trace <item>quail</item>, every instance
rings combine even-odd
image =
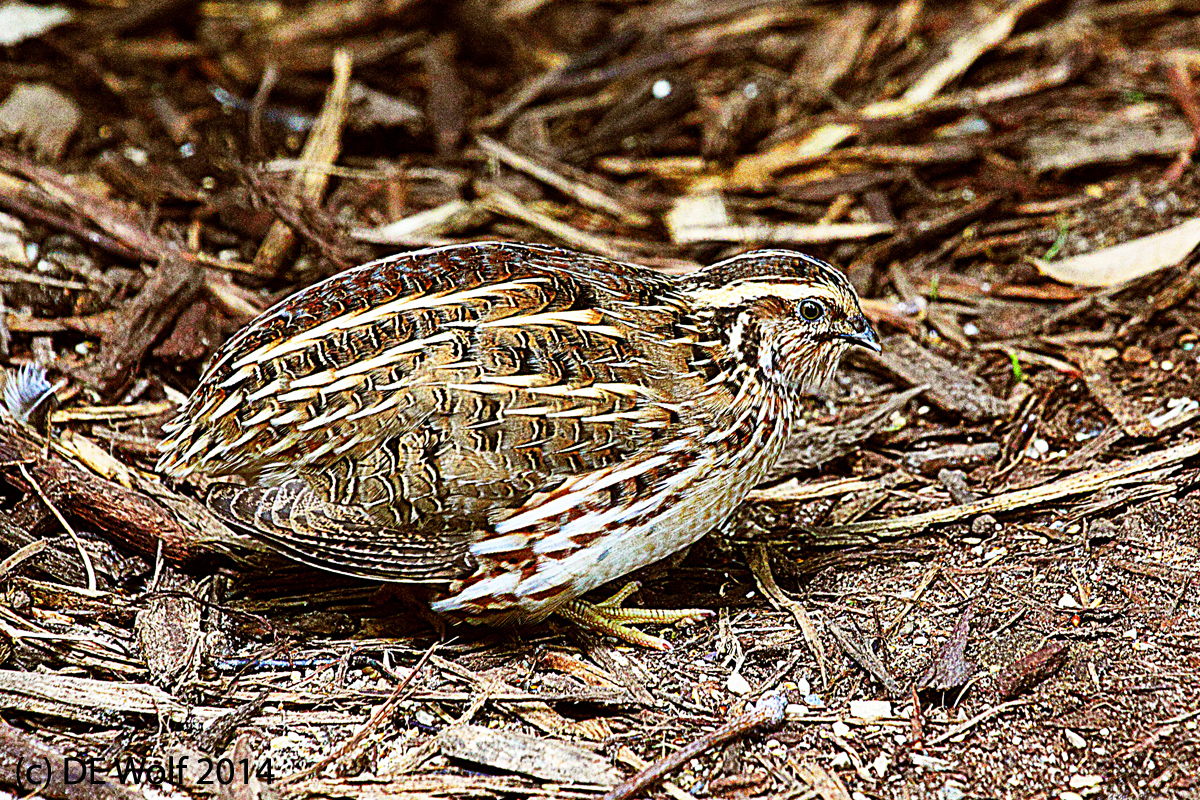
[[[205,501],[218,516],[287,556],[319,569],[382,581],[435,584],[433,609],[453,620],[500,624],[533,622],[554,612],[635,643],[663,647],[663,641],[630,627],[631,623],[695,618],[707,611],[622,608],[627,590],[600,604],[586,603],[579,596],[690,545],[721,524],[778,460],[802,408],[802,396],[820,390],[849,346],[881,347],[845,275],[820,260],[793,251],[760,249],[676,278],[636,265],[545,246],[484,241],[398,254],[347,270],[284,299],[223,344],[166,433],[157,470],[179,480],[198,473],[215,479]]]

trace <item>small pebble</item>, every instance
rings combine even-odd
[[[738,673],[731,673],[727,681],[726,687],[731,693],[739,695],[747,694],[751,691],[751,687],[748,681]]]
[[[1121,355],[1122,360],[1128,363],[1138,364],[1143,365],[1148,363],[1153,359],[1153,354],[1145,348],[1135,345],[1125,348],[1125,350]]]
[[[990,536],[997,532],[1000,527],[995,517],[989,514],[981,514],[974,519],[971,524],[971,533],[978,537],[985,538]]]
[[[1060,598],[1057,605],[1061,608],[1080,608],[1079,604],[1070,593],[1064,593]]]
[[[1071,777],[1069,784],[1072,789],[1078,789],[1089,788],[1099,786],[1103,781],[1103,777],[1096,775],[1092,775],[1078,774]]]
[[[1077,733],[1069,729],[1062,729],[1065,737],[1071,746],[1077,749],[1084,749],[1087,743],[1085,739]]]
[[[965,793],[961,788],[953,784],[948,783],[939,791],[940,800],[963,800]]]
[[[850,734],[851,729],[848,725],[840,720],[833,722],[831,727],[834,735],[843,738]]]
[[[985,563],[995,561],[1008,555],[1008,551],[1006,547],[997,547],[989,551],[984,558]]]

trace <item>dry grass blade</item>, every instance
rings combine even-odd
[[[327,94],[325,103],[301,155],[301,163],[321,166],[332,164],[340,151],[341,136],[347,113],[352,60],[346,51],[340,50],[333,55],[334,80]],[[276,272],[283,257],[294,242],[294,232],[282,221],[276,220],[256,253],[253,265],[263,274],[270,275]],[[328,173],[319,169],[298,171],[291,181],[292,196],[315,202],[322,196],[329,179]]]

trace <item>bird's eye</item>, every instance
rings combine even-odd
[[[805,320],[810,321],[814,321],[820,318],[824,315],[825,311],[823,304],[815,300],[804,300],[799,307],[800,316]]]

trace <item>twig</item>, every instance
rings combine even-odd
[[[483,204],[495,212],[520,220],[561,240],[574,247],[599,254],[617,260],[626,260],[631,256],[623,250],[615,246],[605,239],[585,232],[528,207],[517,196],[496,187],[490,187],[483,193],[482,200]]]
[[[6,558],[0,564],[0,580],[2,580],[14,569],[25,561],[39,554],[51,544],[51,539],[36,539],[21,547]]]
[[[1116,485],[1139,474],[1171,466],[1200,454],[1200,438],[1101,469],[1074,475],[1038,487],[1006,493],[967,504],[884,520],[858,522],[840,526],[809,529],[825,544],[843,540],[860,543],[865,535],[870,542],[873,537],[886,538],[890,535],[901,535],[914,533],[933,525],[953,522],[986,513],[1005,512],[1055,500],[1071,495],[1094,491]]]
[[[715,730],[702,736],[680,749],[654,762],[648,767],[617,786],[604,795],[603,800],[626,800],[652,786],[689,761],[710,749],[733,739],[747,734],[760,727],[779,724],[783,721],[787,702],[784,694],[773,694],[759,700],[754,708]]]
[[[1027,700],[1012,700],[995,706],[956,726],[925,743],[926,747],[931,747],[946,741],[968,730],[989,718],[996,716],[1012,708],[1028,704]]]
[[[888,223],[864,222],[856,223],[800,224],[706,225],[679,228],[673,237],[676,244],[691,244],[703,242],[723,242],[745,244],[789,243],[794,244],[810,244],[863,239],[894,232],[895,226]]]
[[[570,175],[570,168],[564,164],[556,165],[563,174],[487,136],[480,135],[475,138],[479,147],[513,169],[523,172],[555,188],[584,205],[615,216],[629,224],[643,227],[651,224],[651,220],[645,215],[631,208],[625,203],[587,184],[579,177]]]
[[[77,548],[87,574],[88,590],[92,592],[98,591],[95,573],[90,557],[77,533],[44,492],[39,484],[26,469],[24,463],[18,463],[17,467],[22,475],[28,482],[42,501],[56,518],[69,535]]]
[[[368,735],[377,729],[390,715],[397,705],[407,697],[405,691],[426,664],[440,643],[435,641],[423,654],[405,678],[376,710],[366,724],[336,751],[307,769],[289,776],[280,782],[280,786],[292,785],[312,777],[341,758],[357,746]]]
[[[340,49],[334,53],[332,65],[335,78],[329,89],[321,112],[301,154],[301,160],[306,163],[329,164],[335,161],[340,150],[342,129],[347,115],[349,87],[351,74],[351,60],[348,52]],[[286,222],[275,220],[255,255],[254,266],[263,274],[274,274],[294,240],[294,233]],[[328,175],[318,172],[299,172],[293,176],[290,188],[290,197],[318,203],[328,182]]]
[[[827,620],[826,627],[847,655],[880,682],[891,697],[899,697],[903,695],[904,689],[883,663],[879,656],[871,649],[862,645],[848,633],[831,620]]]
[[[753,576],[761,591],[776,608],[788,611],[796,621],[800,628],[805,640],[819,665],[823,686],[828,686],[827,666],[824,649],[811,618],[802,604],[787,596],[775,581],[768,561],[766,546],[760,543],[751,548],[750,563]]]

